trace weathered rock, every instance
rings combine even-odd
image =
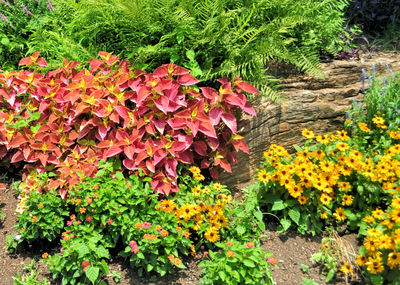
[[[366,70],[368,75],[372,73],[372,66],[375,65],[376,73],[386,76],[397,70],[400,70],[400,55],[395,53],[377,53],[371,57],[366,56],[358,60],[335,60],[329,63],[322,64],[322,69],[326,78],[322,79],[315,78],[305,75],[292,75],[281,80],[285,87],[283,94],[285,99],[284,103],[280,105],[272,103],[267,99],[263,99],[256,104],[257,117],[253,118],[245,116],[239,120],[239,130],[249,147],[250,155],[238,153],[239,164],[232,166],[233,173],[223,173],[220,178],[221,182],[230,185],[245,183],[252,179],[255,175],[264,151],[266,151],[271,143],[282,145],[290,151],[293,151],[292,144],[300,144],[305,140],[301,135],[302,129],[307,128],[313,130],[317,135],[341,129],[345,118],[345,111],[351,108],[353,100],[362,100],[363,93],[362,76],[362,68]],[[364,87],[369,87],[367,82]]]

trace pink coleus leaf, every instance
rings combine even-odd
[[[165,169],[168,175],[169,176],[175,178],[173,179],[177,179],[177,174],[176,170],[178,162],[174,159],[168,159],[165,164]]]
[[[223,111],[219,108],[213,108],[209,110],[210,121],[213,126],[215,126],[219,124]]]
[[[244,107],[240,108],[244,111],[249,114],[253,116],[257,116],[255,111],[253,107],[248,103],[246,103]]]
[[[230,113],[226,113],[228,114],[222,114],[222,119],[224,122],[233,133],[236,134],[237,132],[237,124],[236,119],[234,115]]]
[[[37,62],[37,65],[40,67],[46,67],[47,65],[46,60],[43,58],[39,58]]]
[[[155,169],[154,162],[148,159],[149,160],[146,160],[145,164],[146,162],[146,165],[147,169],[153,173],[155,173]]]
[[[221,159],[219,165],[225,170],[230,173],[232,173],[231,166],[229,162],[227,160]]]
[[[213,179],[216,180],[218,179],[219,173],[217,169],[215,168],[211,168],[210,171],[210,173]]]
[[[123,150],[122,148],[115,145],[111,146],[106,152],[105,155],[107,158],[115,156],[122,152]]]
[[[198,80],[190,74],[179,75],[176,81],[178,83],[185,86],[190,86],[195,84],[201,81]]]
[[[238,87],[246,92],[253,94],[257,94],[258,92],[258,91],[255,87],[248,83],[243,81],[242,81],[238,83],[237,84]]]

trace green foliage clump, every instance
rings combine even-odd
[[[20,59],[24,57],[28,48],[27,45],[28,40],[33,30],[42,25],[42,17],[51,13],[53,8],[50,0],[24,1],[19,0],[11,1],[3,0],[0,4],[0,69],[11,69],[16,67]]]
[[[224,0],[212,1],[198,0],[194,1],[160,0],[155,1],[135,0],[86,0],[77,2],[68,0],[56,0],[54,2],[55,12],[42,20],[46,23],[34,31],[28,42],[30,52],[40,50],[46,53],[46,58],[56,59],[60,58],[60,54],[74,60],[82,56],[85,61],[102,50],[109,51],[128,59],[138,67],[152,69],[164,63],[171,61],[191,69],[194,75],[203,81],[209,82],[217,78],[227,76],[232,78],[237,75],[253,84],[272,98],[275,94],[270,83],[277,82],[270,76],[266,76],[266,63],[271,60],[290,63],[303,71],[316,75],[321,75],[319,68],[319,52],[332,53],[344,44],[340,36],[343,31],[344,11],[348,0],[301,1],[291,0],[240,0],[230,1]],[[55,65],[50,61],[49,66]]]

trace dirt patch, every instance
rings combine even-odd
[[[272,268],[275,283],[279,285],[302,284],[302,276],[321,284],[326,284],[321,280],[320,267],[314,264],[309,260],[312,255],[320,250],[322,237],[303,236],[294,231],[289,231],[285,233],[279,234],[275,231],[277,225],[273,223],[268,223],[267,226],[266,236],[261,239],[264,249],[272,252],[277,261],[278,268]],[[10,254],[4,250],[7,240],[7,234],[18,233],[14,227],[17,221],[15,211],[17,203],[16,193],[7,184],[7,190],[0,193],[0,202],[1,208],[6,216],[4,221],[0,226],[0,246],[2,249],[0,257],[0,276],[1,284],[8,285],[13,284],[12,276],[16,276],[17,272],[22,272],[25,264],[29,264],[33,258],[39,266],[39,271],[41,278],[49,276],[48,269],[44,263],[40,262],[42,253],[47,252],[54,254],[58,252],[59,246],[40,244],[24,248],[22,253],[14,254]],[[202,257],[200,251],[197,257],[184,259],[187,269],[179,271],[173,274],[160,278],[156,281],[149,281],[149,278],[143,277],[139,277],[136,270],[130,268],[128,264],[119,256],[113,257],[110,263],[110,273],[114,270],[121,273],[121,278],[119,283],[115,283],[111,275],[105,278],[108,284],[135,285],[164,285],[171,284],[190,285],[199,284],[200,272],[197,266]],[[358,250],[358,245],[355,234],[341,236]],[[340,279],[340,274],[339,279],[329,284],[346,285],[345,279]],[[302,268],[309,268],[303,271]]]

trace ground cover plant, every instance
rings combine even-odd
[[[363,246],[357,259],[357,263],[363,270],[364,276],[374,284],[382,284],[388,282],[398,285],[399,279],[398,230],[399,222],[398,218],[400,147],[400,131],[398,118],[399,86],[398,74],[392,77],[378,80],[371,76],[372,87],[366,94],[363,102],[354,104],[353,109],[349,111],[344,130],[316,136],[311,130],[304,129],[302,133],[306,140],[303,146],[296,146],[297,154],[291,155],[282,147],[273,144],[265,154],[262,169],[258,172],[259,198],[267,210],[282,218],[280,230],[284,231],[293,225],[301,233],[310,232],[314,234],[319,233],[328,226],[339,226],[345,223],[349,229],[357,231],[360,238],[364,238]],[[349,274],[353,270],[350,263],[342,269],[332,255],[321,253],[319,257],[329,263],[330,273],[340,269]]]

